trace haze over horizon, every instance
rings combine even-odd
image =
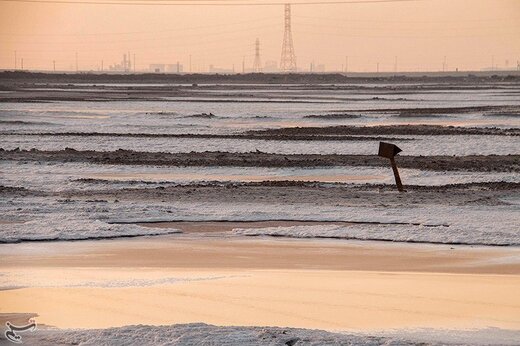
[[[15,68],[15,50],[18,70],[23,58],[25,70],[54,70],[53,60],[58,71],[76,71],[76,54],[79,71],[99,70],[103,60],[104,70],[121,61],[124,53],[136,56],[136,71],[147,71],[151,64],[182,64],[188,73],[191,59],[191,72],[208,72],[209,65],[241,72],[243,61],[247,70],[253,65],[256,37],[260,40],[262,64],[268,61],[279,63],[284,29],[283,4],[267,5],[265,1],[237,0],[176,1],[172,0],[130,0],[98,1],[54,3],[43,0],[32,2],[9,1],[1,0],[0,5],[0,69],[11,69]],[[367,0],[360,3],[336,3],[292,4],[292,32],[299,71],[309,71],[311,63],[324,66],[326,71],[344,71],[348,55],[348,72],[372,72],[377,70],[378,63],[380,72],[406,71],[477,70],[494,68],[515,70],[520,59],[520,0],[440,0],[373,2]]]

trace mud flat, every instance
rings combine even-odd
[[[206,342],[248,344],[273,343],[291,345],[299,343],[408,344],[404,330],[426,330],[424,338],[410,343],[450,343],[438,337],[450,334],[463,344],[474,344],[485,335],[488,344],[517,344],[520,327],[520,258],[517,225],[520,190],[520,156],[515,147],[518,136],[518,76],[495,76],[351,78],[340,75],[248,75],[224,76],[144,75],[48,75],[24,73],[0,73],[0,109],[10,150],[0,149],[3,178],[0,188],[0,241],[0,322],[36,319],[40,331],[23,335],[28,344],[106,344],[138,340],[179,340],[196,345]],[[412,156],[397,156],[407,193],[398,193],[393,185],[388,161],[374,155],[379,140],[395,141]],[[271,153],[283,140],[303,150],[280,154]],[[350,141],[340,151],[325,141]],[[458,149],[448,150],[431,151],[432,143]],[[245,142],[252,144],[240,153],[231,152]],[[75,151],[78,141],[96,144]],[[251,140],[267,141],[270,146],[258,147]],[[189,154],[173,142],[187,143]],[[407,145],[427,149],[412,153]],[[466,151],[476,145],[486,151]],[[214,146],[220,142],[233,142],[223,147]],[[150,146],[161,152],[145,152]],[[81,331],[62,328],[89,328]]]
[[[340,74],[289,74],[200,75],[148,74],[134,75],[88,74],[41,74],[17,72],[2,72],[0,76],[0,90],[6,92],[0,94],[0,103],[44,103],[64,101],[86,102],[141,101],[228,103],[247,103],[264,102],[294,104],[328,103],[333,104],[343,101],[352,102],[417,102],[413,95],[427,92],[456,91],[502,90],[514,94],[520,78],[517,72],[509,76],[491,76],[479,77],[472,75],[444,76],[430,77],[382,76],[378,78],[362,78],[351,77]],[[422,117],[474,113],[514,113],[510,106],[480,106],[431,108],[391,109],[387,112],[399,117]],[[280,89],[295,92],[342,92],[335,96],[315,94],[311,99],[306,95],[289,94],[285,93],[280,100]],[[386,112],[385,107],[374,111],[379,113]],[[368,110],[362,114],[375,112]]]

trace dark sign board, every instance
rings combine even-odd
[[[391,159],[396,155],[402,151],[400,148],[393,144],[388,143],[384,142],[380,142],[378,156],[379,156]]]
[[[404,190],[399,174],[398,170],[397,165],[394,158],[396,155],[402,151],[400,148],[393,144],[384,142],[380,142],[378,156],[384,157],[390,159],[390,161],[393,171],[397,188],[400,192],[404,192]]]

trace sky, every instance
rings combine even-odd
[[[190,71],[190,55],[192,72],[206,72],[209,65],[241,72],[243,61],[247,70],[252,67],[255,53],[255,39],[259,39],[262,64],[268,61],[280,62],[284,25],[284,4],[253,6],[230,6],[200,5],[226,3],[244,4],[274,2],[280,0],[214,0],[185,2],[183,6],[147,6],[140,3],[172,3],[180,0],[89,0],[100,2],[125,2],[121,5],[70,3],[78,0],[60,0],[68,3],[38,3],[0,0],[0,69],[13,69],[20,68],[22,58],[25,70],[76,70],[76,53],[79,71],[96,71],[122,61],[125,52],[135,59],[137,71],[146,71],[151,63],[182,64],[186,73]],[[351,72],[404,71],[479,70],[492,67],[496,69],[516,69],[520,56],[520,0],[432,0],[393,2],[373,2],[365,0],[358,3],[292,5],[292,33],[298,69],[304,71],[321,64],[329,71],[347,70]]]

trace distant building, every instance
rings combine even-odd
[[[183,65],[179,63],[175,63],[177,64],[150,64],[149,67],[150,72],[157,73],[183,73]]]
[[[165,71],[165,64],[150,64],[149,66],[149,70],[154,73],[164,73]]]
[[[129,56],[127,58],[127,54],[124,54],[123,56],[123,60],[119,63],[114,64],[109,66],[109,71],[120,72],[130,72],[132,67],[132,65]]]

